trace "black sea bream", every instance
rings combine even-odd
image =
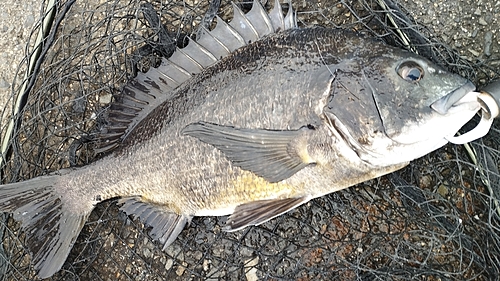
[[[100,134],[104,144],[100,149],[107,156],[87,166],[66,169],[27,181],[0,186],[0,211],[11,213],[15,220],[21,221],[34,267],[41,278],[49,277],[60,269],[91,211],[101,201],[118,197],[121,210],[140,219],[152,228],[150,235],[168,247],[194,216],[229,216],[225,230],[233,231],[252,225],[258,225],[315,198],[400,169],[413,160],[445,145],[451,137],[482,108],[473,93],[474,86],[464,78],[448,72],[418,55],[389,46],[384,43],[350,31],[317,27],[297,29],[293,12],[284,17],[279,4],[268,14],[257,1],[246,16],[235,6],[235,18],[228,24],[218,18],[215,30],[202,32],[197,41],[191,40],[186,48],[178,50],[158,68],[153,68],[130,81],[108,111],[109,126]]]

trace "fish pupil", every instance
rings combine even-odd
[[[412,82],[417,82],[422,79],[423,75],[424,77],[424,72],[422,67],[416,63],[411,61],[408,61],[403,63],[398,67],[397,71],[400,76],[407,81]]]
[[[407,76],[408,79],[412,81],[416,81],[420,79],[420,71],[416,68],[414,68],[410,70]]]

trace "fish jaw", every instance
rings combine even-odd
[[[431,104],[431,108],[442,115],[446,115],[449,109],[453,106],[457,105],[462,98],[471,92],[475,90],[475,87],[469,80],[466,84],[458,88],[452,92],[436,101]]]

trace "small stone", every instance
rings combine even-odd
[[[0,78],[0,89],[7,89],[11,86],[10,85],[4,78]]]
[[[99,103],[102,105],[106,105],[110,103],[112,98],[112,95],[110,94],[106,94],[99,97]]]
[[[468,51],[474,55],[475,57],[479,57],[480,55],[480,53],[472,49],[468,49]]]
[[[35,21],[34,17],[32,16],[34,15],[27,15],[27,16],[24,22],[24,27],[27,28],[32,27]]]
[[[184,259],[184,254],[180,246],[176,244],[173,244],[169,246],[165,251],[168,255],[178,260],[183,261]]]
[[[448,188],[444,185],[440,185],[437,190],[437,191],[441,196],[446,197],[448,193]]]
[[[168,270],[172,268],[173,264],[173,259],[168,259],[165,263],[165,270]]]
[[[253,256],[254,250],[250,248],[246,247],[243,247],[240,251],[241,256],[243,256],[248,257]]]
[[[485,21],[485,19],[481,17],[480,19],[479,17],[479,23],[478,21],[479,24],[485,26],[489,24]]]
[[[176,271],[176,273],[178,276],[182,276],[184,272],[185,271],[188,264],[185,262],[183,262],[182,265],[179,265]]]
[[[429,175],[425,175],[420,178],[420,181],[419,186],[422,188],[428,188],[430,187],[432,183],[432,179]]]
[[[143,254],[145,258],[149,258],[153,255],[151,255],[151,250],[147,248],[143,248]]]
[[[259,280],[257,276],[257,270],[255,267],[259,262],[259,257],[255,257],[255,258],[248,260],[245,261],[245,266],[246,268],[251,267],[246,273],[245,276],[247,281],[255,281]]]
[[[485,22],[489,25],[490,24],[493,22],[493,15],[490,13],[486,13],[486,15],[484,17]]]
[[[479,16],[481,15],[481,11],[480,8],[478,8],[474,11],[474,15]]]
[[[210,261],[206,259],[205,260],[204,258],[203,265],[203,270],[205,271],[207,271],[211,268],[209,267]]]
[[[484,53],[486,56],[490,56],[491,54],[491,46],[493,37],[493,33],[490,31],[489,31],[485,33],[484,40]]]
[[[203,253],[199,251],[196,251],[193,256],[196,260],[201,260],[202,256],[203,258]]]

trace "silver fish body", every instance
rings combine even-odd
[[[108,156],[85,167],[62,170],[50,175],[0,187],[0,211],[12,213],[26,232],[34,266],[41,278],[48,277],[60,269],[89,214],[97,203],[118,196],[122,211],[139,218],[152,227],[150,234],[168,247],[193,216],[211,216],[230,215],[225,229],[231,231],[262,223],[312,199],[391,172],[404,167],[410,161],[443,146],[481,107],[477,101],[466,99],[475,86],[463,78],[447,72],[424,58],[352,32],[318,27],[301,29],[294,28],[270,34],[237,50],[168,91],[162,91],[164,82],[148,80],[149,74],[161,78],[163,74],[151,70],[126,88],[133,97],[121,102],[128,109],[140,106],[142,98],[150,94],[153,106],[144,109],[148,114],[140,113],[114,142]],[[431,108],[434,103],[451,98],[455,101],[440,113]],[[116,120],[122,119],[117,105],[112,110]],[[111,126],[107,134],[110,139],[116,126]]]

